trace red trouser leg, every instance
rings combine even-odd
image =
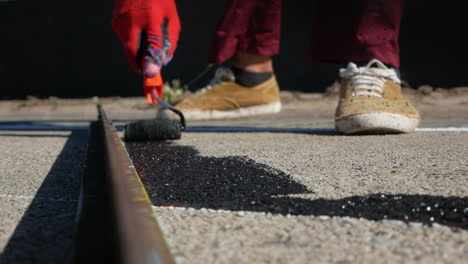
[[[281,19],[281,0],[227,0],[224,17],[218,25],[209,59],[210,63],[222,63],[234,55],[237,50],[265,56],[272,56],[279,54],[280,27]]]
[[[325,62],[333,62],[342,63],[351,61],[356,62],[364,62],[375,58],[385,63],[391,64],[397,68],[400,66],[399,55],[399,46],[398,42],[401,19],[403,14],[404,0],[354,0],[350,1],[334,0],[323,0],[318,2],[316,11],[314,15],[313,32],[311,55],[313,60]]]
[[[318,4],[314,16],[311,58],[316,61],[343,63],[350,61],[359,62],[368,61],[375,58],[399,68],[399,49],[398,38],[401,19],[403,12],[404,0],[320,0]],[[221,63],[234,55],[237,50],[267,56],[279,54],[279,47],[281,12],[281,0],[262,1],[246,0],[228,0],[224,17],[218,25],[210,57],[210,63]]]

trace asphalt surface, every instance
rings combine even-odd
[[[459,127],[468,127],[467,95],[454,93],[443,98],[438,93],[417,97],[417,105],[423,114],[422,128],[441,128],[435,132],[419,132],[407,135],[341,136],[333,132],[333,116],[336,99],[317,95],[283,93],[284,110],[280,114],[229,120],[188,122],[189,128],[178,141],[166,143],[131,143],[127,147],[150,195],[157,215],[178,263],[465,263],[468,258],[467,202],[468,184],[468,132]],[[47,101],[5,102],[0,104],[0,143],[2,147],[0,164],[3,171],[0,175],[0,263],[62,263],[70,249],[87,138],[87,126],[96,116],[95,99],[84,101]],[[155,109],[145,106],[142,97],[129,100],[102,100],[109,115],[120,129],[128,120],[153,117]],[[451,126],[457,129],[443,131]]]
[[[305,195],[315,193],[306,186],[295,181],[292,176],[281,171],[247,158],[238,156],[216,157],[204,157],[191,147],[152,142],[127,143],[128,150],[155,206],[181,206],[195,208],[206,208],[226,210],[271,212],[275,214],[347,216],[375,220],[400,220],[408,223],[417,222],[429,225],[436,223],[468,230],[468,198],[421,195],[396,194],[389,195],[382,193],[360,196],[353,196],[335,200],[322,198],[312,200],[299,197],[287,197],[292,194]],[[391,171],[394,175],[397,171]]]
[[[0,263],[64,263],[69,255],[71,248],[80,181],[85,154],[87,131],[62,132],[34,131],[0,131],[0,144],[2,148],[0,162],[1,171],[0,178]]]
[[[465,263],[468,258],[468,165],[466,161],[468,154],[468,132],[418,132],[410,135],[342,136],[334,134],[268,133],[185,133],[182,140],[169,143],[142,142],[127,143],[127,148],[153,202],[155,209],[180,263],[243,263],[247,262],[270,263],[386,263]],[[453,125],[446,121],[446,127]]]

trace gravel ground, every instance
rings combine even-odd
[[[176,171],[175,178],[162,178],[168,185],[161,185],[157,182],[146,182],[161,221],[180,263],[303,263],[312,262],[335,263],[461,263],[468,258],[466,216],[468,133],[445,132],[385,136],[345,137],[328,134],[319,135],[254,133],[185,133],[182,140],[165,147],[168,152],[178,149],[181,168],[163,165],[175,161],[170,156],[163,162],[149,162],[159,167],[140,166],[140,174],[145,176],[144,167],[152,174],[162,169],[166,176]],[[117,125],[120,120],[153,117],[157,107],[147,105],[144,98],[37,99],[31,97],[26,100],[0,101],[0,143],[2,147],[0,186],[0,263],[61,263],[71,244],[72,227],[86,142],[86,132],[47,132],[1,131],[12,125],[47,125],[52,129],[65,125],[84,127],[96,117],[96,104],[100,102]],[[283,111],[277,115],[208,122],[204,121],[188,122],[189,126],[249,126],[303,128],[332,128],[337,95],[331,88],[328,94],[306,94],[294,92],[281,92]],[[468,87],[461,87],[449,90],[435,89],[404,90],[423,115],[421,127],[468,127]],[[151,151],[145,156],[157,158],[160,153]],[[170,205],[194,210],[171,209]],[[190,164],[192,171],[183,169]]]
[[[465,263],[468,256],[468,232],[450,229],[442,226],[436,228],[385,221],[374,222],[363,219],[347,218],[335,218],[303,216],[291,217],[257,213],[216,213],[205,210],[183,211],[157,207],[158,219],[165,231],[173,248],[173,252],[178,263],[341,263]]]
[[[127,147],[153,201],[155,209],[180,263],[381,263],[464,263],[468,257],[468,196],[468,165],[465,160],[468,155],[468,132],[421,132],[407,135],[354,136],[254,133],[186,133],[182,140],[171,144],[149,143],[127,143]]]
[[[71,249],[75,215],[79,190],[79,185],[86,145],[87,132],[54,132],[0,131],[0,144],[2,148],[0,163],[2,170],[0,177],[0,263],[64,263]]]
[[[0,100],[0,121],[35,120],[83,120],[96,118],[96,104],[101,103],[111,119],[118,119],[152,118],[155,114],[157,105],[148,105],[144,97],[127,98],[113,97],[105,98],[65,99],[53,97],[46,99],[41,99],[30,97],[26,100]],[[305,93],[290,91],[281,91],[281,97],[283,111],[276,115],[264,116],[260,119],[255,117],[234,120],[234,124],[253,122],[259,122],[265,124],[271,124],[277,122],[279,118],[283,124],[314,123],[318,120],[333,120],[334,112],[338,102],[338,91],[330,88],[331,92],[325,94],[313,93]],[[404,92],[417,107],[424,119],[429,120],[439,119],[456,121],[460,122],[468,118],[468,87],[460,87],[447,90],[443,89],[427,90],[404,89]],[[218,124],[233,124],[233,120],[214,122]],[[207,124],[202,122],[190,122],[194,125]]]

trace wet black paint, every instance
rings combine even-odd
[[[430,225],[436,223],[453,227],[468,229],[468,197],[449,197],[422,195],[397,195],[375,194],[364,196],[355,196],[336,200],[318,199],[314,200],[287,196],[291,194],[303,194],[312,192],[306,186],[294,181],[290,175],[278,170],[244,157],[234,156],[220,158],[200,156],[194,148],[161,142],[132,142],[127,144],[128,151],[154,205],[162,206],[167,205],[190,206],[188,207],[267,212],[278,214],[344,216],[374,220],[401,220],[407,222],[418,222]]]
[[[166,143],[128,142],[126,145],[135,166],[155,205],[180,204],[189,204],[196,207],[231,208],[242,210],[247,208],[252,202],[256,203],[275,195],[284,195],[296,193],[308,193],[306,186],[295,182],[288,174],[243,157],[228,157],[220,158],[200,156],[194,148],[185,146],[171,145]]]

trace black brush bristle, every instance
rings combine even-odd
[[[128,123],[125,127],[124,136],[124,141],[152,141],[173,140],[181,138],[181,125],[180,121],[176,120],[166,119],[153,119],[151,120],[140,120]]]

